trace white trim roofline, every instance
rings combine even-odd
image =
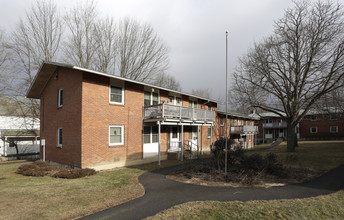
[[[187,93],[170,89],[143,82],[122,77],[110,74],[97,71],[84,68],[67,64],[54,62],[50,62],[44,61],[41,65],[35,77],[33,82],[27,92],[26,96],[29,98],[39,98],[37,97],[32,97],[31,92],[32,88],[33,89],[36,82],[45,65],[49,65],[57,67],[62,67],[77,70],[94,74],[111,78],[121,80],[126,82],[130,82],[159,89],[174,93],[175,93],[192,97],[199,99],[206,100],[207,102],[211,102],[218,103],[218,101],[211,99],[194,95]],[[45,88],[46,84],[46,82],[44,86]]]

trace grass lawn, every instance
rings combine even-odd
[[[100,172],[92,176],[76,179],[61,179],[49,177],[32,177],[15,174],[16,169],[22,164],[31,162],[22,161],[22,163],[0,163],[0,219],[71,219],[87,215],[141,196],[144,194],[144,189],[138,182],[138,176],[147,170],[158,169],[157,163],[144,165],[133,168],[124,168],[113,170]],[[173,165],[178,161],[162,161],[161,167]]]
[[[344,189],[338,192],[328,195],[304,199],[261,201],[237,202],[220,202],[216,201],[196,202],[190,202],[173,207],[147,219],[344,219]],[[299,146],[294,153],[290,153],[286,152],[286,143],[283,143],[279,146],[263,153],[273,152],[277,154],[279,158],[284,159],[289,155],[298,159],[290,163],[291,166],[298,166],[307,167],[312,169],[325,170],[330,170],[344,163],[344,141],[319,141],[299,142]],[[249,152],[253,154],[254,150]]]
[[[214,219],[290,219],[336,219],[341,220],[344,216],[344,192],[343,190],[333,194],[305,199],[283,200],[238,202],[240,201],[228,202],[208,201],[202,202],[191,202],[175,206],[156,215],[147,219],[151,220],[156,219],[205,219],[209,220]]]
[[[334,168],[344,163],[344,141],[303,141],[299,143],[299,147],[297,147],[295,152],[286,152],[286,142],[282,142],[279,146],[268,150],[269,151],[257,152],[259,153],[266,154],[270,152],[277,154],[279,158],[283,161],[285,161],[287,157],[296,159],[295,161],[291,161],[289,165],[304,167],[317,170],[329,170]],[[255,152],[254,150],[249,152]]]

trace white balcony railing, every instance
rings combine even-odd
[[[158,104],[160,105],[156,105],[148,106],[144,107],[144,119],[155,119],[162,118],[181,119],[186,120],[203,121],[207,121],[211,122],[215,121],[215,112],[210,110],[198,109],[190,108],[179,106],[167,104]]]
[[[231,126],[231,133],[234,134],[257,134],[258,132],[258,127],[256,126],[251,126],[247,125],[245,126]]]

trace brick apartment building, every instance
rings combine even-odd
[[[215,134],[216,116],[217,105],[216,101],[180,92],[167,89],[120,77],[64,64],[46,62],[43,63],[27,93],[28,98],[40,99],[40,133],[42,142],[46,144],[41,147],[41,157],[51,162],[80,168],[91,167],[99,169],[123,166],[165,159],[170,152],[177,152],[181,158],[185,150],[200,152],[208,150],[213,142],[221,136]]]
[[[317,111],[313,110],[308,113],[300,122],[300,139],[309,140],[329,140],[344,139],[344,112],[333,112],[331,113],[323,111]]]
[[[231,111],[227,113],[227,126],[228,124],[227,133],[230,138],[229,142],[231,149],[235,149],[239,148],[248,149],[255,147],[255,139],[258,132],[258,128],[255,124],[256,118],[252,117],[242,114]],[[214,135],[218,138],[225,137],[226,131],[225,123],[226,121],[226,113],[222,111],[217,111],[217,122],[215,127],[214,125]]]
[[[344,139],[344,113],[329,113],[324,111],[312,110],[307,113],[307,114],[300,122],[297,126],[297,135],[298,139],[303,140],[323,140]],[[263,113],[249,115],[254,116],[259,118],[259,120],[255,122],[258,127],[259,133],[258,131],[257,140],[258,143],[267,142],[271,142],[279,138],[286,139],[287,137],[287,123],[278,115],[274,113],[267,112]]]

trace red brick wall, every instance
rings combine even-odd
[[[82,73],[63,68],[58,68],[57,73],[59,78],[55,78],[55,73],[48,82],[41,96],[41,104],[40,108],[41,114],[41,139],[46,139],[46,160],[60,163],[68,165],[80,167],[81,160],[80,156],[81,150],[80,148],[81,144],[81,99]],[[63,87],[63,107],[57,108],[58,90]],[[57,147],[57,131],[58,127],[62,127],[62,147]]]
[[[312,121],[310,116],[308,116],[304,117],[300,123],[300,138],[303,139],[343,139],[344,137],[344,124],[343,115],[336,120],[330,120],[330,116],[328,115],[318,115],[317,119],[313,121]],[[330,131],[330,127],[332,126],[338,126],[338,133],[331,133]],[[310,133],[310,128],[313,127],[317,127],[317,133]]]
[[[142,136],[143,122],[142,124],[143,93],[144,89],[142,85],[134,84],[129,82],[125,82],[124,105],[109,104],[109,92],[110,78],[95,75],[88,73],[84,73],[83,84],[83,94],[82,98],[83,102],[82,123],[82,167],[103,164],[130,159],[141,159],[143,145]],[[109,146],[109,125],[124,125],[124,145],[118,146]]]

